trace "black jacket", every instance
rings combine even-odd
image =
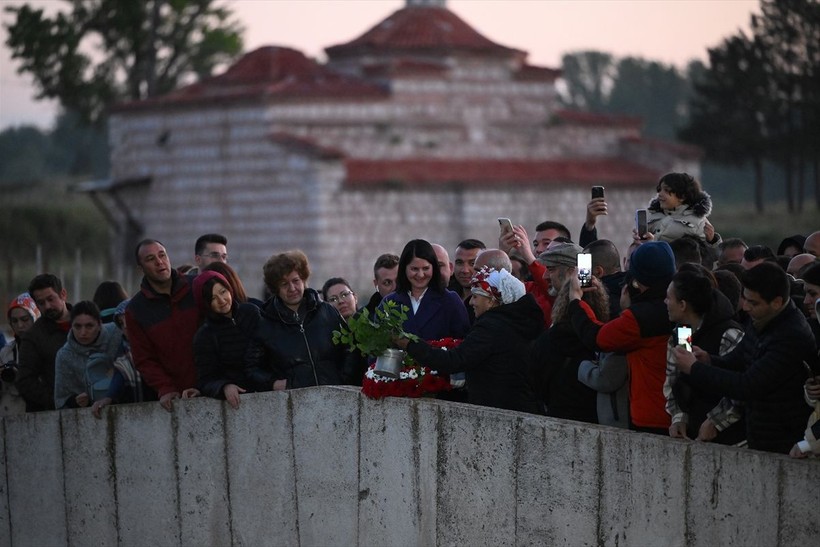
[[[200,391],[207,396],[224,399],[223,387],[228,384],[235,384],[247,390],[252,390],[245,376],[245,359],[250,340],[258,325],[260,318],[259,308],[252,304],[235,302],[231,318],[211,313],[195,335],[193,344],[194,356],[197,373],[197,384]]]
[[[713,366],[697,362],[692,367],[690,381],[694,387],[745,402],[748,444],[750,448],[787,454],[795,443],[801,440],[810,409],[803,400],[803,385],[808,376],[804,361],[811,364],[815,361],[813,336],[803,314],[790,300],[787,307],[758,333],[750,323],[746,325],[744,338],[737,348],[723,358],[712,356]]]
[[[261,313],[261,319],[248,349],[246,374],[255,391],[271,391],[274,380],[287,379],[287,389],[312,386],[342,384],[346,379],[344,370],[347,353],[342,345],[335,345],[332,340],[332,333],[344,324],[344,320],[334,306],[320,300],[315,290],[306,287],[298,315],[294,313],[275,296],[266,303]]]
[[[725,332],[731,328],[743,330],[742,326],[734,320],[734,310],[728,299],[718,289],[712,289],[712,308],[704,315],[702,323],[692,336],[692,344],[699,347],[711,355],[719,355],[721,343]],[[680,375],[672,388],[675,395],[675,400],[683,411],[688,413],[687,435],[694,440],[697,436],[701,425],[706,418],[708,412],[720,402],[721,396],[698,388],[692,389],[688,376]],[[736,444],[745,438],[745,428],[740,421],[725,430],[720,432],[714,441],[720,444]],[[670,338],[670,344],[676,340],[674,336]]]
[[[543,328],[543,313],[533,297],[529,293],[517,301],[491,309],[476,319],[476,323],[459,346],[451,350],[435,349],[423,342],[411,342],[408,346],[408,351],[418,362],[438,371],[448,373],[465,372],[469,402],[478,405],[542,414],[541,406],[534,394],[527,377],[531,342],[539,335]]]
[[[597,392],[578,380],[579,363],[584,360],[597,360],[596,352],[584,346],[568,320],[554,324],[536,340],[533,350],[533,368],[531,373],[536,390],[546,405],[548,416],[592,423],[598,423],[597,414]]]

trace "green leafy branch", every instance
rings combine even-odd
[[[357,350],[365,355],[375,357],[381,354],[392,346],[392,340],[397,337],[403,337],[415,341],[420,340],[417,336],[404,331],[403,325],[407,319],[408,307],[392,301],[385,301],[372,318],[365,312],[359,314],[350,319],[346,327],[342,325],[341,329],[333,332],[333,343],[347,345],[350,350]]]

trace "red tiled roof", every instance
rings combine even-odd
[[[283,132],[276,132],[269,135],[271,141],[284,147],[323,159],[339,159],[345,156],[344,152],[334,148],[323,146],[311,139],[298,136]]]
[[[331,59],[350,55],[375,51],[380,53],[400,51],[428,52],[447,50],[461,50],[490,55],[517,56],[526,56],[525,52],[500,45],[490,40],[478,32],[452,12],[444,7],[430,6],[409,6],[395,12],[359,37],[347,43],[331,46],[325,49]]]
[[[409,187],[443,185],[450,183],[461,183],[468,186],[486,186],[511,184],[524,185],[591,184],[639,185],[654,184],[662,173],[618,158],[580,158],[545,161],[525,160],[497,160],[475,159],[445,160],[416,159],[394,160],[376,160],[346,159],[347,176],[346,185],[353,187],[364,187],[382,185],[405,185]]]
[[[559,120],[573,125],[588,126],[623,127],[630,127],[640,129],[643,125],[643,118],[636,116],[632,116],[600,113],[586,112],[571,110],[559,110],[554,113]]]
[[[688,159],[699,159],[703,157],[704,153],[700,147],[682,143],[674,142],[635,136],[637,137],[626,137],[621,140],[625,143],[637,145],[652,150],[664,151]]]
[[[335,72],[306,57],[299,51],[287,47],[265,46],[257,49],[243,56],[224,73],[181,88],[162,96],[146,100],[119,105],[116,110],[150,107],[156,105],[206,102],[233,99],[270,97],[285,98],[380,98],[388,96],[389,92],[381,87],[361,79]]]
[[[530,65],[523,65],[515,75],[515,79],[522,81],[543,81],[550,82],[554,81],[561,76],[562,71],[559,69],[555,69]]]

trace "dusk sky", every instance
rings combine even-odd
[[[739,29],[748,30],[751,13],[759,11],[758,2],[749,0],[448,0],[447,7],[485,36],[500,44],[529,52],[529,63],[558,68],[563,53],[581,50],[601,50],[620,56],[634,55],[683,67],[691,59],[707,60],[706,50]],[[284,45],[298,49],[310,56],[322,58],[324,47],[348,41],[358,36],[405,4],[404,0],[232,0],[227,2],[245,27],[245,50],[249,51],[263,45]],[[48,129],[58,108],[54,102],[34,102],[34,90],[29,77],[16,75],[16,63],[11,63],[9,50],[3,45],[0,55],[0,130],[10,125],[33,124]],[[68,5],[59,0],[35,0],[28,3],[54,11]],[[13,0],[0,0],[2,7],[26,3]],[[13,18],[2,12],[3,25],[11,23]],[[3,28],[0,34],[4,45],[7,35]]]

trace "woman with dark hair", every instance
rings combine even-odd
[[[74,305],[70,312],[70,329],[66,343],[57,353],[55,360],[55,378],[54,397],[55,409],[85,407],[93,402],[94,396],[88,383],[87,369],[93,360],[104,371],[113,373],[113,362],[120,352],[122,344],[122,333],[115,323],[103,325],[98,307],[91,301],[81,301]],[[100,387],[102,397],[108,388],[107,382],[104,388]]]
[[[128,295],[123,287],[117,281],[105,281],[100,283],[96,289],[92,300],[96,304],[100,311],[102,322],[104,324],[113,322],[114,318],[114,313],[118,305],[123,301],[128,299]]]
[[[445,288],[440,275],[437,257],[431,244],[421,238],[407,242],[400,257],[396,285],[396,291],[386,296],[385,301],[393,301],[408,308],[408,318],[404,325],[404,331],[418,336],[423,340],[436,340],[447,337],[463,338],[469,329],[469,321],[465,304],[459,295]]]
[[[712,209],[712,202],[709,194],[703,191],[699,182],[688,173],[668,173],[661,178],[656,187],[657,195],[650,203],[647,209],[648,213],[647,223],[648,233],[644,238],[670,242],[685,235],[692,235],[704,240],[711,245],[720,243],[720,236],[714,233],[707,219]],[[705,231],[708,225],[712,237],[707,237]]]
[[[302,251],[294,250],[271,256],[263,267],[265,283],[272,295],[261,311],[261,319],[249,347],[246,365],[246,373],[254,389],[258,391],[279,390],[312,386],[342,384],[349,380],[350,372],[345,369],[347,353],[343,346],[332,343],[332,333],[346,323],[338,311],[330,303],[322,302],[317,291],[306,286],[310,271],[307,257]]]
[[[202,268],[201,272],[210,271],[214,271],[222,275],[229,284],[233,298],[240,303],[250,303],[261,309],[264,304],[261,300],[248,296],[240,278],[234,269],[227,263],[220,261],[214,261]]]
[[[357,296],[345,279],[340,277],[334,277],[327,280],[322,287],[322,296],[324,301],[329,303],[334,306],[346,321],[356,314],[358,302]]]
[[[205,320],[195,335],[193,342],[194,359],[197,372],[197,384],[202,394],[219,399],[225,399],[234,408],[239,408],[239,395],[249,390],[249,384],[245,376],[245,357],[251,338],[259,322],[260,314],[256,306],[234,300],[231,286],[227,279],[216,271],[206,270],[195,278],[193,284],[194,297]]]
[[[667,289],[665,302],[670,320],[678,327],[690,327],[692,332],[690,343],[714,355],[726,355],[738,345],[744,334],[741,325],[734,320],[734,310],[730,302],[717,288],[717,283],[711,273],[699,266],[688,264],[674,275]],[[679,344],[675,333],[669,339],[667,351],[666,379],[663,389],[666,400],[666,411],[671,416],[670,437],[714,441],[723,444],[735,444],[744,438],[744,428],[742,422],[730,427],[739,421],[741,416],[737,408],[717,408],[722,398],[691,387],[687,378],[676,369],[673,348]]]

